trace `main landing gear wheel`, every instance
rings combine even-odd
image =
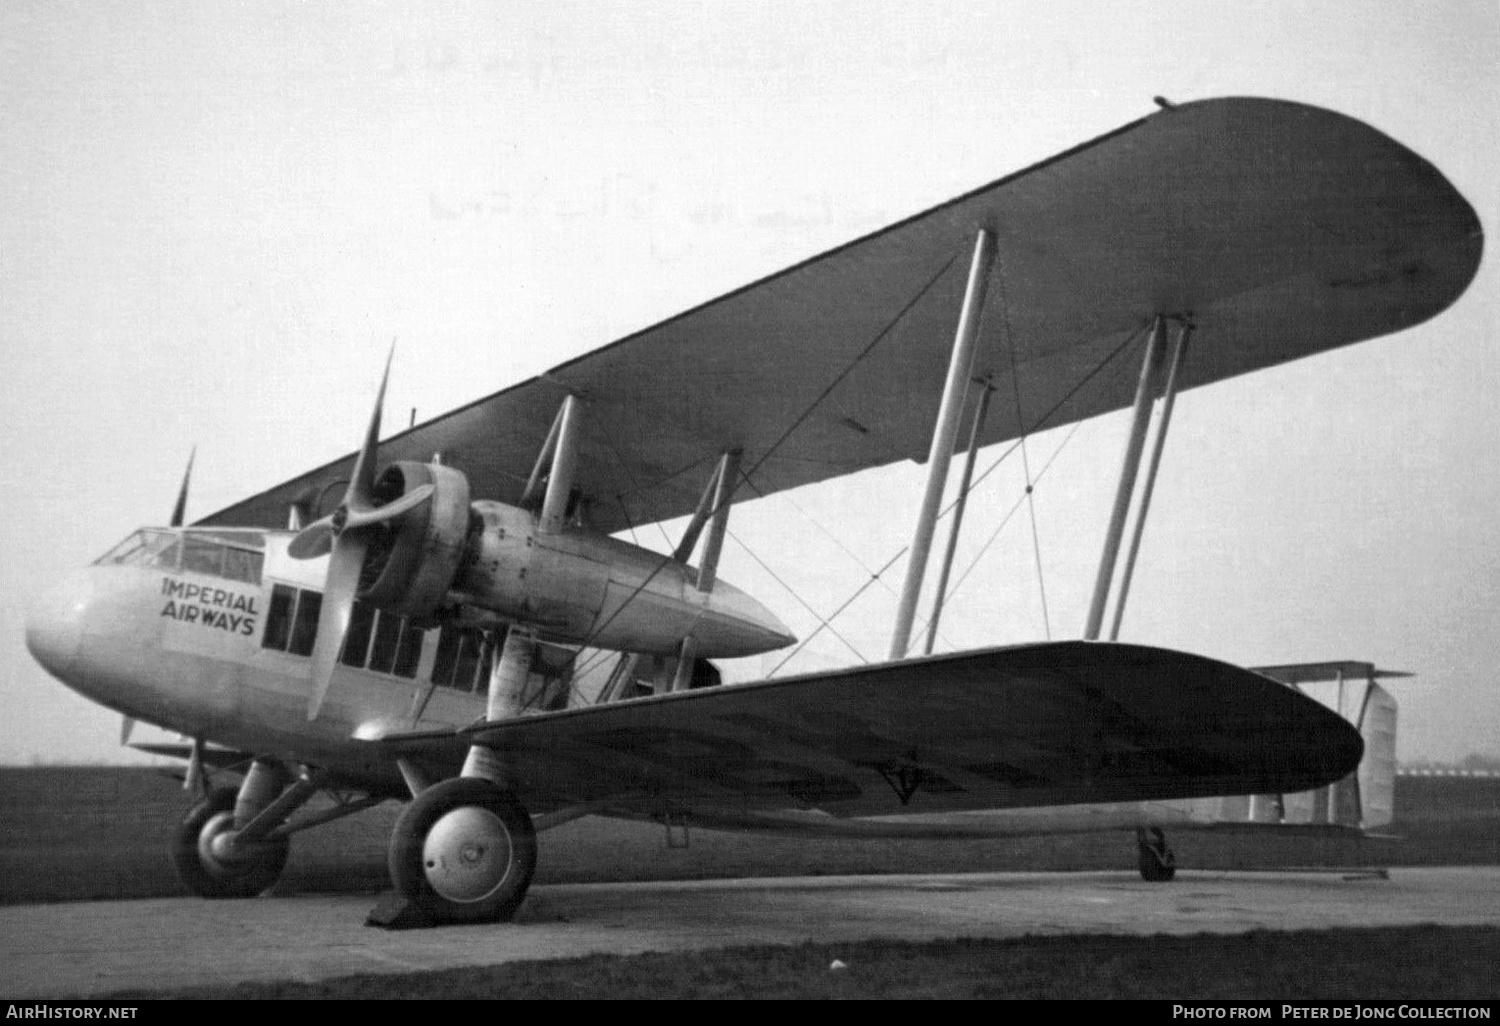
[[[1148,838],[1148,830],[1137,828],[1139,870],[1142,879],[1151,882],[1169,882],[1175,877],[1175,854],[1167,844],[1163,831],[1159,828],[1152,827]]]
[[[182,819],[173,842],[173,861],[182,882],[193,892],[207,898],[237,898],[254,897],[270,887],[280,876],[288,859],[290,843],[287,837],[247,843],[229,852],[222,841],[214,842],[235,829],[234,810],[238,790],[230,786],[212,789],[204,800],[193,806]]]
[[[536,864],[536,835],[529,815],[512,795],[484,778],[453,778],[425,790],[406,807],[393,829],[388,858],[390,875],[398,894],[414,903],[435,923],[466,923],[508,920],[523,901]]]

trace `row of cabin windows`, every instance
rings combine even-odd
[[[424,632],[410,625],[406,618],[383,611],[361,602],[355,602],[339,662],[347,666],[414,678],[420,661]]]
[[[431,679],[438,686],[455,688],[456,690],[486,692],[493,664],[494,646],[485,644],[482,632],[472,628],[461,628],[446,623],[440,630],[437,650],[435,654]]]
[[[425,631],[411,625],[407,618],[379,610],[363,602],[355,602],[339,661],[344,665],[407,678],[415,678],[421,658]],[[309,657],[314,649],[323,594],[276,583],[273,590],[261,647]],[[485,691],[489,679],[494,647],[484,644],[482,631],[445,625],[440,629],[431,678],[436,685],[466,691]]]

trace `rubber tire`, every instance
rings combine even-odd
[[[188,889],[202,897],[219,899],[255,897],[274,884],[283,872],[289,855],[290,839],[285,837],[260,843],[254,856],[228,864],[216,862],[206,865],[200,849],[200,840],[213,822],[213,833],[221,832],[225,820],[215,818],[225,814],[232,817],[238,789],[231,786],[212,789],[205,799],[189,809],[181,821],[174,838],[172,856],[179,878]]]
[[[433,923],[470,923],[508,921],[523,902],[535,869],[537,848],[535,831],[530,816],[511,793],[484,779],[460,777],[448,779],[422,792],[404,810],[394,826],[388,852],[388,867],[396,893],[416,904]],[[509,844],[509,861],[499,885],[481,899],[467,902],[453,901],[434,891],[423,863],[425,842],[432,827],[446,814],[470,805],[491,812],[504,828]]]

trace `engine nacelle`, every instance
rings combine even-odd
[[[416,618],[430,617],[442,603],[459,569],[471,528],[470,491],[466,476],[459,470],[438,464],[402,461],[384,468],[374,488],[376,499],[384,504],[428,483],[435,487],[431,499],[406,513],[368,546],[357,597],[387,610]]]
[[[758,654],[788,645],[795,640],[785,626],[757,601],[719,577],[709,592],[697,589],[697,572],[682,562],[583,528],[545,534],[532,511],[482,499],[472,504],[476,522],[469,544],[469,554],[454,585],[454,596],[460,604],[490,611],[501,621],[530,625],[547,641],[666,656],[678,654],[684,638],[692,637],[698,658],[730,658]]]
[[[679,653],[684,638],[692,637],[698,658],[746,656],[778,648],[795,640],[777,618],[753,599],[719,578],[707,593],[696,589],[696,571],[681,562],[585,529],[541,533],[536,512],[493,501],[470,502],[469,483],[462,471],[441,465],[402,461],[383,468],[371,491],[375,506],[384,506],[430,484],[431,497],[370,532],[356,596],[382,609],[424,622],[449,606],[484,610],[495,622],[529,625],[547,641],[667,656]]]

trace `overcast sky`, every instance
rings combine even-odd
[[[1500,20],[1494,0],[1441,3],[578,4],[0,3],[0,7],[0,336],[8,492],[0,523],[0,762],[119,759],[118,718],[51,681],[23,649],[24,610],[39,584],[93,559],[136,526],[166,521],[189,448],[199,446],[190,520],[352,449],[358,441],[388,341],[399,336],[387,425],[433,417],[744,283],[1150,113],[1153,101],[1256,94],[1322,105],[1364,120],[1434,162],[1495,230]],[[1500,467],[1500,366],[1494,255],[1453,309],[1417,329],[1183,395],[1179,403],[1122,637],[1251,664],[1352,657],[1419,674],[1397,685],[1402,758],[1500,752]],[[981,552],[1025,483],[1011,460],[976,493],[958,571],[978,560],[944,620],[944,648],[1079,635],[1121,450],[1122,415],[1031,439],[1033,473],[1060,449],[1035,493],[1046,619],[1025,509]],[[722,570],[805,635],[844,601],[909,539],[922,474],[908,465],[742,507],[731,528],[799,596],[795,598],[734,543]],[[863,659],[883,658],[896,600],[881,582],[833,623]],[[827,632],[795,668],[858,658]]]

